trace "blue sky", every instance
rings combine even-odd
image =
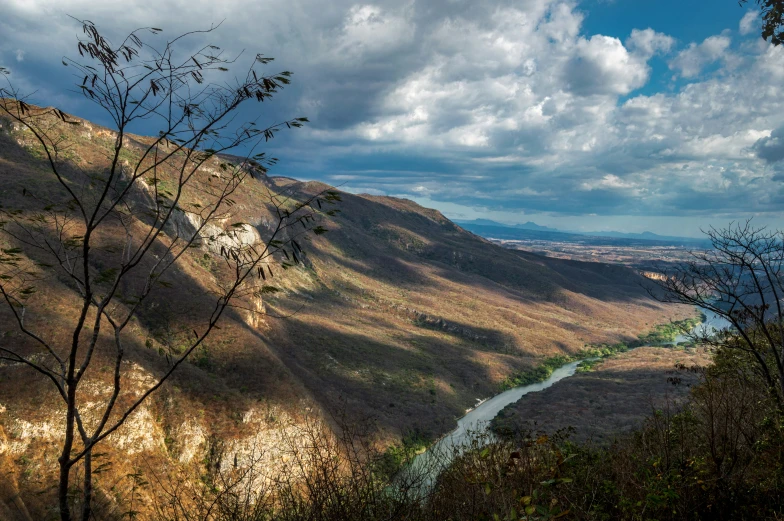
[[[758,223],[784,228],[784,101],[779,90],[784,81],[784,52],[761,41],[755,7],[740,8],[735,0],[394,0],[361,1],[259,0],[123,2],[0,0],[0,65],[11,69],[13,82],[38,101],[103,123],[101,113],[67,89],[72,79],[59,63],[63,53],[73,56],[79,27],[65,14],[91,19],[115,38],[137,26],[161,26],[167,36],[225,20],[209,40],[232,52],[245,49],[248,59],[258,52],[277,57],[272,68],[294,70],[295,84],[265,107],[267,118],[307,115],[313,124],[272,141],[269,152],[282,158],[274,173],[304,179],[318,179],[352,191],[411,198],[455,218],[490,218],[507,222],[530,221],[569,230],[651,231],[673,235],[699,235],[699,228],[754,216]]]

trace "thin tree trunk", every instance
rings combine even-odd
[[[63,455],[60,459],[60,471],[58,487],[58,495],[60,516],[61,521],[71,521],[70,509],[68,502],[68,494],[70,467],[67,455],[65,458],[65,450]]]
[[[89,521],[91,513],[91,503],[93,492],[91,454],[91,450],[86,452],[84,459],[84,474],[83,497],[82,521]]]
[[[75,386],[72,381],[68,381],[67,405],[67,409],[65,429],[65,437],[62,452],[59,458],[60,472],[58,488],[58,494],[60,514],[61,521],[71,521],[71,515],[68,500],[70,470],[72,466],[71,457],[73,446],[75,419],[75,405],[76,401],[75,390]]]

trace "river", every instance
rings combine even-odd
[[[518,387],[503,392],[481,403],[458,420],[456,429],[443,437],[424,452],[416,457],[404,471],[404,475],[427,475],[420,491],[429,489],[435,479],[450,461],[454,455],[469,446],[475,447],[479,444],[491,442],[493,435],[486,430],[489,423],[504,407],[519,400],[527,394],[543,390],[566,378],[574,375],[578,366],[586,360],[579,360],[567,364],[555,370],[549,378],[542,382]],[[715,332],[730,325],[725,319],[708,310],[703,310],[706,320],[694,328],[691,333]],[[676,336],[673,344],[692,340],[687,333]]]
[[[703,322],[699,324],[692,330],[690,334],[681,334],[677,335],[673,343],[674,344],[692,341],[689,335],[694,334],[701,335],[714,333],[722,329],[729,327],[730,323],[724,318],[709,310],[702,310],[702,312],[706,318]]]
[[[403,478],[416,476],[423,481],[416,488],[417,492],[422,493],[430,489],[436,478],[457,453],[469,446],[473,447],[493,441],[493,435],[486,429],[490,421],[506,406],[517,401],[527,394],[543,390],[562,380],[575,374],[577,367],[585,360],[579,360],[567,364],[553,371],[552,375],[543,382],[517,387],[503,392],[481,403],[458,420],[456,429],[443,437],[424,452],[415,457],[411,464],[403,470]]]

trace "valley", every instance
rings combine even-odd
[[[523,225],[502,225],[493,221],[477,220],[463,222],[462,226],[471,232],[507,248],[534,253],[555,258],[593,262],[619,264],[643,271],[662,271],[692,258],[689,251],[703,251],[711,247],[710,243],[704,239],[662,236],[646,232],[641,234],[624,234],[617,232],[595,232],[595,234],[566,232],[540,226],[530,222]]]
[[[675,412],[688,398],[691,387],[700,381],[699,374],[686,370],[695,366],[703,368],[711,364],[712,356],[704,348],[684,349],[653,347],[641,347],[592,364],[555,386],[533,394],[503,409],[492,421],[492,430],[501,435],[519,435],[523,433],[554,435],[560,431],[576,442],[589,442],[599,445],[609,444],[639,428],[655,411],[665,409]],[[683,364],[687,369],[677,370],[675,364]]]
[[[660,245],[643,243],[634,245],[597,245],[574,242],[544,241],[538,240],[506,240],[490,239],[495,243],[511,249],[530,252],[550,257],[588,262],[595,262],[619,264],[643,271],[662,271],[673,265],[690,259],[691,248],[679,245]]]
[[[326,217],[322,224],[329,232],[307,240],[304,263],[276,272],[273,292],[250,298],[228,312],[215,333],[139,416],[137,430],[126,433],[161,458],[179,457],[186,463],[206,447],[206,439],[217,436],[242,444],[253,436],[237,417],[302,418],[312,410],[326,418],[340,414],[354,421],[371,421],[380,444],[394,445],[407,436],[430,441],[453,429],[454,421],[479,400],[495,395],[510,376],[532,369],[553,355],[571,356],[590,344],[630,341],[662,322],[694,316],[691,308],[660,304],[646,295],[646,280],[623,266],[559,259],[505,248],[463,230],[439,213],[403,199],[342,193],[339,214]],[[167,365],[166,353],[197,326],[198,310],[207,304],[205,289],[225,275],[214,253],[202,247],[183,255],[158,296],[141,315],[124,340],[140,383],[155,378]],[[57,408],[40,407],[48,394],[19,392],[19,381],[30,380],[36,388],[44,382],[17,365],[5,363],[0,369],[0,417],[6,454],[15,462],[22,489],[33,491],[37,485],[28,477],[47,474],[42,462],[51,457],[56,436],[39,436],[30,432],[56,432]],[[4,205],[26,204],[17,194],[34,179],[41,190],[57,190],[51,179],[42,174],[43,163],[26,131],[3,120],[0,135],[0,177]],[[327,187],[262,175],[234,194],[233,219],[249,222],[257,242],[268,234],[272,211],[261,196],[266,191],[302,199]],[[28,324],[56,340],[73,317],[73,292],[64,278],[48,279],[44,292],[29,299]],[[75,164],[100,168],[113,141],[112,132],[85,121],[68,128]],[[4,308],[0,341],[36,348],[15,330]],[[131,159],[149,139],[135,135],[126,148]],[[96,389],[110,374],[100,370],[87,373]],[[98,368],[110,362],[108,345],[97,350]],[[128,439],[116,436],[111,454],[121,450]],[[253,429],[275,430],[275,419]],[[183,438],[181,433],[196,430],[198,437]],[[128,380],[131,391],[140,385]]]
[[[2,7],[0,58],[0,521],[784,521],[784,127],[778,89],[784,66],[784,0],[742,0],[707,5],[573,0],[442,2],[156,2],[102,3],[7,0]]]

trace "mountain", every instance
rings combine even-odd
[[[659,235],[648,231],[640,233],[629,233],[613,231],[603,231],[599,232],[574,232],[584,235],[599,237],[610,237],[628,239],[648,240],[649,241],[668,242],[686,244],[702,244],[707,245],[707,241],[701,238],[697,238]]]
[[[342,193],[341,212],[322,221],[328,233],[312,237],[303,247],[308,253],[304,264],[278,270],[271,282],[279,291],[246,297],[221,320],[220,328],[195,355],[101,450],[114,465],[106,478],[129,475],[142,455],[155,465],[196,466],[219,439],[228,459],[259,449],[273,466],[282,458],[275,444],[284,437],[295,439],[305,419],[314,415],[331,426],[340,414],[354,420],[369,418],[380,443],[396,443],[407,433],[429,440],[453,429],[455,419],[478,400],[495,394],[505,378],[535,366],[548,356],[579,351],[587,343],[628,341],[657,323],[692,313],[689,309],[665,306],[651,299],[643,288],[647,280],[621,266],[560,260],[502,248],[456,225],[440,213],[404,199]],[[39,481],[53,478],[62,415],[59,399],[45,379],[17,364],[0,365],[0,458],[2,490],[18,490],[35,505]],[[129,329],[124,348],[130,358],[123,390],[132,396],[168,368],[168,355],[191,330],[191,323],[212,304],[209,288],[223,275],[221,258],[208,249],[194,248],[178,260],[158,298],[152,300]],[[30,133],[0,119],[0,205],[28,209],[30,191],[52,194],[59,188]],[[234,196],[231,220],[248,222],[255,241],[268,239],[275,211],[265,193],[303,199],[327,188],[319,183],[262,176],[247,181]],[[74,290],[66,276],[51,276],[30,299],[25,325],[63,343],[76,315]],[[104,172],[116,137],[112,131],[75,117],[73,126],[52,118],[51,125],[70,145],[65,176],[78,169]],[[114,350],[101,337],[84,391],[87,403],[111,382]],[[0,307],[0,346],[37,347],[16,329],[7,306]],[[122,156],[133,160],[153,138],[131,135]],[[126,221],[102,237],[108,244],[134,225]],[[217,159],[199,172],[206,179],[219,174]],[[202,195],[196,192],[181,201],[182,209]],[[263,309],[271,315],[261,319],[250,311]],[[522,233],[554,232],[497,227]],[[106,270],[99,256],[91,269]],[[15,246],[6,236],[3,248]]]
[[[541,226],[531,221],[521,224],[507,224],[499,223],[495,221],[486,219],[462,220],[455,219],[454,222],[464,227],[478,226],[507,227],[517,229],[529,230],[547,232],[559,232],[559,230],[545,226]]]
[[[486,238],[513,240],[538,240],[588,243],[594,245],[646,245],[677,245],[697,247],[709,247],[710,243],[706,239],[659,235],[651,232],[633,233],[628,233],[612,231],[594,232],[564,231],[530,222],[512,225],[485,219],[476,219],[471,221],[461,220],[454,221],[464,228]]]

